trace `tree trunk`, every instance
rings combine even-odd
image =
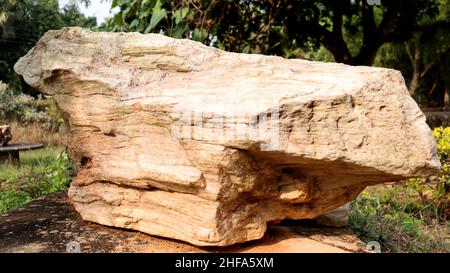
[[[444,106],[446,107],[450,106],[450,97],[448,87],[447,83],[446,85],[445,83],[444,99]]]
[[[411,96],[413,96],[415,95],[417,90],[419,86],[420,80],[420,72],[415,69],[414,68],[412,78],[408,89]]]

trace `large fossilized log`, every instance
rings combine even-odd
[[[284,59],[280,57],[229,53],[188,40],[178,40],[155,34],[93,32],[78,28],[66,28],[58,31],[49,31],[28,54],[20,59],[14,68],[32,87],[53,96],[66,117],[70,134],[68,146],[71,158],[78,164],[78,174],[70,186],[69,195],[76,209],[85,220],[186,241],[196,245],[227,245],[263,237],[268,222],[289,219],[313,218],[342,205],[354,198],[367,185],[435,173],[440,167],[435,152],[435,143],[421,111],[409,95],[400,72],[386,69]]]

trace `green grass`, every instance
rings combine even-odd
[[[356,200],[352,202],[352,208],[350,212],[349,224],[357,236],[365,242],[376,241],[380,243],[384,252],[450,252],[450,243],[449,239],[450,223],[446,218],[442,216],[434,203],[427,199],[420,198],[419,194],[410,188],[408,184],[404,183],[392,187],[380,185],[367,188]]]
[[[349,223],[356,235],[366,242],[371,241],[378,241],[385,252],[450,252],[450,223],[449,219],[450,201],[450,128],[437,127],[432,132],[437,144],[437,154],[443,167],[441,173],[424,178],[412,178],[392,186],[381,185],[369,187],[352,202],[352,208],[350,212]]]
[[[20,157],[20,167],[8,165],[0,165],[0,215],[10,210],[20,207],[38,197],[53,192],[66,190],[71,177],[73,174],[73,169],[68,159],[66,154],[61,147],[47,147],[43,149],[21,152]]]
[[[29,172],[41,173],[45,171],[45,167],[57,157],[57,155],[63,152],[63,148],[59,147],[44,147],[46,148],[36,150],[26,151],[20,152],[20,166],[18,169],[16,166],[8,165],[0,165],[0,179],[5,180],[15,179],[16,178],[31,173]]]

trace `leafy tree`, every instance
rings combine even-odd
[[[390,67],[401,70],[408,83],[410,94],[414,96],[416,100],[419,104],[431,106],[441,106],[444,102],[447,106],[450,102],[449,96],[450,76],[449,70],[450,64],[450,31],[449,24],[446,20],[450,17],[450,6],[448,2],[444,0],[435,1],[438,12],[435,17],[424,16],[418,26],[409,39],[405,41],[386,44],[380,51],[375,61],[376,66]]]
[[[120,12],[108,23],[112,29],[118,31],[163,32],[168,35],[176,37],[187,37],[231,51],[242,52],[250,52],[288,56],[290,52],[300,47],[311,47],[318,48],[321,44],[332,53],[336,61],[356,65],[371,65],[380,47],[386,42],[407,40],[415,29],[419,28],[418,22],[425,16],[434,17],[438,11],[434,0],[413,0],[381,1],[381,5],[369,5],[377,1],[357,0],[336,1],[330,0],[268,0],[228,0],[224,1],[210,0],[183,0],[177,1],[155,0],[112,0],[112,7],[120,7]]]
[[[107,22],[107,29],[118,31],[161,32],[167,35],[179,38],[189,38],[230,51],[279,55],[290,58],[295,57],[310,58],[329,61],[333,59],[338,62],[355,65],[378,65],[400,69],[404,74],[409,84],[411,94],[419,101],[439,104],[449,85],[448,61],[450,5],[447,0],[381,0],[379,5],[373,0],[238,0],[181,0],[177,1],[159,0],[112,0],[112,7],[119,7],[120,11]]]

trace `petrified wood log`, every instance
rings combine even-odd
[[[227,245],[263,237],[268,222],[290,219],[313,218],[338,207],[353,199],[368,185],[435,173],[440,167],[436,154],[435,143],[423,114],[409,95],[400,72],[388,69],[284,59],[280,57],[229,53],[188,40],[178,40],[155,34],[93,32],[78,28],[66,28],[58,31],[49,31],[26,56],[22,57],[15,66],[15,71],[24,77],[25,81],[42,92],[53,96],[66,117],[70,131],[69,146],[70,156],[78,165],[78,174],[70,186],[69,195],[76,209],[85,220],[186,241],[196,245]]]
[[[11,127],[8,125],[0,125],[0,147],[5,146],[6,146],[8,142],[12,139]]]

